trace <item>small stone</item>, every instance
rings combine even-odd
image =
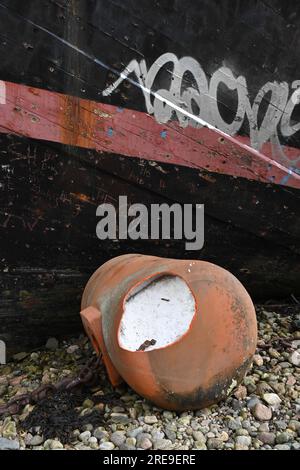
[[[224,442],[227,442],[229,440],[229,436],[227,432],[223,431],[219,434],[219,438]]]
[[[249,450],[249,447],[248,446],[244,446],[239,444],[235,444],[235,450],[240,451],[245,451]]]
[[[224,443],[221,439],[217,438],[209,438],[207,441],[207,448],[211,450],[214,449],[219,450],[223,449],[224,445]]]
[[[45,347],[49,350],[54,351],[57,349],[58,349],[59,344],[57,339],[55,338],[49,338],[46,343]]]
[[[279,359],[280,358],[280,354],[277,350],[273,348],[269,348],[268,352],[270,356],[276,359]]]
[[[269,423],[267,422],[263,422],[261,423],[260,424],[258,430],[261,432],[269,432]]]
[[[298,442],[293,442],[291,446],[292,449],[295,450],[300,450],[300,443]]]
[[[137,438],[137,436],[141,436],[143,432],[143,427],[139,426],[139,427],[126,431],[128,432],[126,433],[128,437],[133,437]]]
[[[300,429],[300,421],[296,420],[290,420],[288,426],[288,428],[295,432],[298,432]]]
[[[45,441],[44,445],[44,449],[47,450],[56,450],[63,449],[63,444],[57,440],[51,439],[49,439]]]
[[[25,406],[22,413],[19,416],[20,423],[21,422],[23,422],[31,412],[33,410],[34,406],[35,405],[31,405],[29,404]]]
[[[134,447],[135,449],[136,445],[137,440],[133,437],[128,437],[126,440],[126,445],[130,447]]]
[[[139,445],[140,440],[141,440],[145,437],[151,439],[151,434],[147,432],[142,432],[144,431],[138,433],[140,434],[136,435],[137,443],[138,447]],[[131,436],[131,432],[129,433],[130,432],[126,433],[129,435],[130,434],[129,438],[134,436]]]
[[[20,441],[16,440],[7,439],[3,437],[1,438],[0,436],[0,451],[3,450],[19,450],[20,446],[19,442]]]
[[[114,423],[119,424],[128,424],[130,421],[129,417],[125,414],[119,413],[111,413],[111,418]]]
[[[4,396],[7,392],[8,388],[9,387],[5,384],[1,385],[0,386],[0,397]]]
[[[244,429],[245,428],[241,428],[236,431],[236,436],[247,436],[249,435],[248,430]]]
[[[98,449],[98,443],[97,439],[93,436],[89,438],[88,443],[90,448],[94,449]]]
[[[139,447],[144,450],[147,450],[151,448],[152,447],[152,443],[149,438],[145,437],[143,437],[143,438],[139,440],[139,442],[138,447]]]
[[[172,420],[173,418],[173,413],[170,411],[164,411],[163,413],[163,417],[169,420]]]
[[[233,398],[231,402],[231,406],[234,411],[238,411],[238,412],[242,410],[243,406],[242,402],[240,402],[242,401],[234,398]]]
[[[256,365],[260,367],[263,366],[264,362],[263,363],[263,359],[259,354],[255,354],[253,357],[253,361]]]
[[[80,412],[79,416],[82,417],[90,415],[92,411],[90,408],[85,408]]]
[[[224,448],[227,449],[234,449],[235,446],[233,442],[228,442],[224,444]]]
[[[26,357],[30,354],[25,352],[21,352],[19,353],[18,353],[14,355],[13,356],[13,360],[17,362],[20,362],[26,358]]]
[[[88,446],[87,446],[80,442],[80,443],[75,444],[75,449],[80,450],[90,450],[92,449]]]
[[[17,433],[16,426],[15,422],[11,421],[6,421],[2,429],[2,437],[5,438],[10,439],[14,439],[17,437]]]
[[[280,382],[278,383],[272,383],[272,386],[275,392],[277,392],[277,394],[284,395],[285,393],[285,384],[284,384]]]
[[[90,431],[92,434],[93,429],[93,425],[91,424],[84,424],[82,427],[82,431]],[[78,436],[80,433],[79,431],[79,433]]]
[[[122,398],[120,399],[126,403],[128,403],[134,401],[135,398],[134,395],[125,394],[127,395],[123,395],[120,397]]]
[[[8,378],[5,376],[0,376],[0,385],[8,385]],[[2,368],[1,372],[4,373]]]
[[[262,432],[258,434],[258,438],[263,444],[274,445],[276,436],[275,435],[274,433],[266,432]]]
[[[171,429],[169,428],[171,427],[166,426],[165,430],[165,434],[167,438],[171,440],[173,442],[175,441],[177,436],[175,431]]]
[[[278,408],[282,400],[280,398],[277,394],[273,393],[266,393],[263,395],[263,399],[266,403],[274,408]]]
[[[12,370],[11,366],[7,366],[9,365],[5,366],[1,366],[1,370],[2,376],[9,375],[12,371]]]
[[[291,387],[295,385],[296,383],[296,378],[292,375],[291,375],[287,378],[286,385],[290,387]]]
[[[276,436],[276,443],[279,444],[285,444],[289,442],[293,439],[293,436],[288,432],[282,432]]]
[[[34,436],[30,439],[29,444],[31,446],[37,446],[41,445],[44,441],[44,438],[43,437],[39,435],[36,435]]]
[[[243,436],[237,436],[236,441],[236,446],[239,446],[249,448],[250,445],[251,447],[251,438],[250,436],[246,436],[242,435]]]
[[[265,393],[272,393],[273,391],[272,387],[266,382],[262,381],[257,384],[256,391],[257,395],[261,396]]]
[[[91,432],[89,431],[85,431],[81,433],[80,433],[79,437],[78,435],[79,440],[83,442],[84,444],[88,444],[88,442],[91,436]]]
[[[109,433],[100,427],[97,427],[93,432],[93,436],[100,440],[104,438],[108,438],[109,437]]]
[[[42,384],[49,384],[51,381],[50,374],[47,372],[45,372],[42,377]]]
[[[128,410],[130,418],[134,420],[137,418],[137,412],[136,408],[129,408]]]
[[[258,404],[260,403],[260,401],[258,397],[251,397],[247,402],[247,408],[251,410],[252,409]]]
[[[67,353],[69,354],[73,354],[77,351],[79,350],[79,346],[77,345],[72,345],[67,348]]]
[[[187,426],[189,425],[191,420],[191,416],[187,416],[189,415],[185,416],[184,416],[178,419],[178,424],[180,425]]]
[[[260,403],[257,403],[251,410],[252,413],[254,417],[260,421],[267,421],[271,419],[272,417],[272,410],[266,406]]]
[[[59,450],[64,448],[62,443],[57,440],[53,440],[53,441],[50,447],[51,450]]]
[[[120,450],[130,451],[135,450],[137,449],[134,446],[130,445],[129,446],[126,442],[124,443],[120,446]]]
[[[287,427],[287,423],[283,420],[277,420],[279,421],[274,421],[274,423],[277,429],[281,430],[285,430]]]
[[[153,441],[154,449],[157,450],[169,450],[173,449],[173,445],[171,441],[166,439],[158,439],[160,440]]]
[[[125,412],[125,411],[124,407],[120,406],[115,406],[112,408],[112,412],[115,413],[121,413],[121,414]]]
[[[25,445],[30,445],[30,442],[33,437],[31,433],[27,433],[24,438],[24,441]]]
[[[194,448],[198,450],[207,450],[207,447],[203,441],[196,441],[194,444]]]
[[[247,388],[247,392],[250,394],[254,393],[256,390],[256,385],[254,379],[250,377],[245,377],[244,382],[244,384]]]
[[[193,431],[192,435],[195,441],[198,442],[196,441],[200,442],[200,441],[205,443],[206,442],[206,438],[202,432],[200,431]]]
[[[30,354],[30,359],[33,361],[37,361],[39,358],[39,354],[35,352],[34,352]]]
[[[157,440],[164,439],[165,437],[165,433],[157,429],[153,429],[152,431],[151,429],[152,440]]]
[[[229,419],[227,424],[228,428],[232,430],[236,430],[240,428],[241,426],[241,421],[240,419],[236,419],[230,418],[232,419]]]
[[[279,364],[282,369],[290,369],[291,367],[291,363],[289,362],[283,361],[285,362],[282,362]],[[275,379],[276,381],[276,378]]]
[[[245,386],[241,385],[239,385],[239,387],[235,390],[234,395],[238,400],[242,400],[246,398],[247,394],[247,388]]]
[[[112,434],[110,438],[114,445],[115,445],[118,447],[125,442],[126,438],[125,436],[125,432],[121,431],[117,431],[113,433]]]
[[[275,445],[274,449],[281,450],[290,450],[290,446],[286,444],[278,444],[276,445]]]
[[[204,408],[200,410],[197,410],[196,412],[196,416],[199,417],[207,416],[211,415],[212,412],[210,408]]]
[[[87,409],[95,407],[94,406],[94,402],[92,400],[88,399],[84,400],[84,401],[82,405],[83,409]]]
[[[289,362],[295,366],[299,367],[300,365],[300,350],[295,350],[291,355],[289,359]]]
[[[149,425],[157,423],[157,421],[158,421],[156,416],[154,415],[148,416],[148,415],[144,417],[144,420],[145,424],[149,424]]]
[[[242,427],[247,430],[251,429],[251,422],[248,420],[244,420],[242,423]]]
[[[100,444],[99,449],[102,450],[112,450],[116,447],[115,446],[112,442],[104,442]]]

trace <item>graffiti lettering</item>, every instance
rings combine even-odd
[[[260,150],[264,143],[269,141],[273,144],[279,144],[278,129],[284,137],[290,137],[300,130],[300,123],[293,124],[291,118],[296,105],[300,103],[300,81],[295,81],[292,86],[295,90],[289,99],[289,86],[287,82],[267,82],[259,91],[252,104],[250,102],[247,83],[245,77],[241,76],[235,77],[232,71],[227,67],[223,66],[214,73],[209,81],[201,65],[194,59],[190,57],[177,58],[176,54],[166,53],[160,56],[148,70],[145,60],[138,61],[132,60],[116,81],[101,93],[105,96],[110,95],[131,74],[135,74],[137,78],[137,84],[144,94],[146,109],[160,124],[165,124],[172,120],[176,117],[182,127],[192,126],[197,127],[207,126],[216,128],[231,136],[235,135],[241,130],[246,118],[249,124],[250,140],[253,148]],[[220,104],[218,98],[218,92],[221,85],[237,95],[237,105],[234,119],[230,122],[226,122],[220,111]],[[168,72],[168,85],[160,89],[157,89],[159,81],[158,74],[163,70]],[[260,110],[263,103],[268,105],[260,124],[258,125]],[[185,80],[188,75],[189,80]]]

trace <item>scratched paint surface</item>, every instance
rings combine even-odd
[[[82,289],[91,272],[113,256],[133,252],[169,257],[206,259],[232,271],[256,298],[273,298],[299,294],[300,282],[298,169],[300,141],[300,105],[293,102],[298,96],[300,73],[300,3],[294,1],[268,0],[122,0],[0,0],[0,129],[0,339],[6,340],[11,352],[42,344],[47,337],[79,331],[78,314]],[[99,242],[95,234],[95,207],[104,202],[117,203],[119,194],[127,194],[129,203],[205,203],[205,248],[196,255],[185,251],[183,242],[171,240]],[[134,71],[122,80],[130,64],[138,65],[135,70],[145,69],[142,79]],[[160,67],[161,58],[173,59]]]
[[[116,107],[30,87],[2,82],[2,88],[5,88],[6,102],[1,109],[0,125],[3,132],[12,132],[28,137],[56,142],[118,154],[197,168],[205,168],[218,173],[224,173],[262,181],[288,185],[294,187],[300,187],[300,176],[271,158],[252,149],[252,148],[216,129],[186,127],[182,128],[178,122],[166,123],[165,129],[148,114]]]
[[[212,76],[209,83],[206,75],[201,65],[193,57],[183,57],[178,59],[176,55],[171,53],[165,53],[158,58],[148,70],[144,59],[139,62],[135,60],[131,61],[120,75],[119,79],[102,92],[103,96],[110,96],[129,76],[134,75],[144,95],[147,112],[163,125],[170,122],[175,116],[182,128],[187,126],[216,128],[231,136],[237,135],[241,129],[245,119],[247,119],[250,131],[250,143],[252,147],[259,151],[263,149],[264,144],[270,141],[274,148],[274,159],[295,169],[300,168],[300,150],[294,150],[294,159],[288,158],[281,146],[279,138],[279,130],[284,138],[295,135],[300,129],[300,123],[292,120],[293,113],[300,101],[300,80],[295,80],[291,86],[292,91],[290,94],[288,83],[266,82],[257,94],[252,105],[249,100],[249,93],[246,79],[242,76],[236,77],[228,67],[221,66]],[[236,113],[231,123],[225,120],[220,111],[220,104],[218,100],[218,90],[221,85],[225,85],[228,90],[237,92],[237,102]],[[154,83],[158,76],[164,69],[169,79],[167,87],[153,93]],[[266,102],[267,107],[262,122],[258,125],[258,112],[267,94],[271,94],[271,99]],[[184,77],[189,74],[194,83],[189,82]]]
[[[17,67],[21,81],[38,82],[58,91],[67,87],[67,95],[86,95],[127,110],[146,111],[165,127],[171,127],[169,134],[165,128],[159,130],[165,145],[156,140],[157,130],[145,118],[141,131],[150,135],[143,142],[134,125],[128,128],[115,118],[113,124],[121,124],[118,130],[109,123],[104,137],[92,129],[96,141],[95,148],[100,147],[97,139],[101,138],[106,149],[130,156],[140,156],[140,142],[145,148],[145,158],[157,157],[148,141],[153,140],[160,150],[157,159],[169,157],[170,150],[174,153],[174,163],[242,176],[257,178],[285,185],[297,186],[299,167],[299,67],[296,56],[297,30],[300,16],[297,6],[281,7],[280,1],[272,0],[270,4],[263,2],[213,1],[184,2],[184,10],[182,0],[165,2],[161,1],[151,10],[144,0],[133,10],[130,0],[99,1],[88,6],[80,1],[42,2],[48,13],[42,14],[34,0],[25,8],[19,0],[0,2],[2,20],[23,25],[17,40],[8,31],[5,36],[17,55]],[[268,159],[259,164],[265,167],[276,161],[288,169],[275,175],[272,166],[262,171],[256,167],[258,155],[254,153],[254,165],[246,164],[247,156],[240,161],[235,157],[222,159],[222,154],[235,153],[230,147],[226,149],[227,137],[221,150],[209,132],[184,131],[185,126],[200,127],[204,125],[211,129],[216,127],[227,135],[235,136],[242,145],[250,145]],[[75,137],[78,130],[75,113],[68,121],[74,130],[73,140],[83,144],[84,136]],[[174,150],[181,136],[187,149],[186,156],[180,146],[180,163]],[[206,147],[206,138],[201,152],[194,141],[200,142],[204,133],[212,145]],[[117,144],[121,133],[123,141],[129,140],[122,149]],[[38,63],[48,62],[45,72]],[[278,50],[274,50],[273,36],[278,43]],[[3,55],[7,52],[6,42],[2,45]],[[199,153],[198,157],[190,154],[189,149]],[[56,53],[58,49],[64,51],[62,56]],[[129,116],[126,112],[122,115],[124,120]],[[108,136],[114,144],[104,140]],[[273,31],[267,30],[272,23]],[[92,34],[93,42],[87,40]],[[10,62],[6,55],[4,63]],[[176,140],[172,127],[176,129]],[[141,33],[146,39],[143,44]],[[23,51],[21,59],[20,45]]]

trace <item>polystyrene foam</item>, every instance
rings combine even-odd
[[[123,315],[121,321],[119,333],[119,345],[125,349],[132,351],[137,351],[146,341],[155,340],[155,344],[146,348],[147,351],[167,346],[177,340],[187,332],[195,312],[195,300],[189,288],[183,279],[179,277],[170,275],[164,275],[139,285],[129,296],[125,302]]]

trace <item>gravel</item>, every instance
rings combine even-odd
[[[99,382],[89,389],[83,390],[75,399],[71,393],[61,401],[48,400],[49,407],[44,409],[43,419],[47,418],[48,430],[43,429],[43,420],[30,418],[36,414],[39,419],[39,406],[28,405],[17,415],[0,418],[0,450],[12,449],[57,450],[67,449],[90,450],[136,449],[183,450],[248,450],[261,449],[300,450],[300,371],[299,367],[300,345],[300,331],[295,329],[295,323],[292,316],[277,313],[259,308],[258,314],[259,341],[252,367],[242,384],[237,387],[226,401],[202,410],[180,413],[159,409],[136,394],[125,384],[113,391],[104,373],[100,374]],[[19,353],[8,365],[0,367],[0,405],[16,395],[33,390],[41,384],[54,382],[77,373],[91,355],[91,348],[86,338],[82,336],[77,339],[59,342],[54,338],[50,338],[43,349],[31,353]],[[51,418],[51,409],[56,411],[55,418],[60,417],[64,426],[64,420],[68,420],[66,434],[61,434],[59,426],[55,427]]]
[[[290,363],[298,367],[300,366],[300,350],[296,350],[298,351],[294,351],[291,355],[289,359]]]
[[[17,440],[2,438],[0,438],[0,450],[19,450],[20,446],[19,441]]]
[[[262,421],[267,421],[271,419],[272,417],[272,410],[266,406],[261,403],[257,403],[251,410],[253,415],[257,420]]]
[[[279,396],[277,394],[273,393],[266,393],[264,394],[263,395],[263,400],[269,405],[274,408],[278,408],[280,406],[281,400]]]

